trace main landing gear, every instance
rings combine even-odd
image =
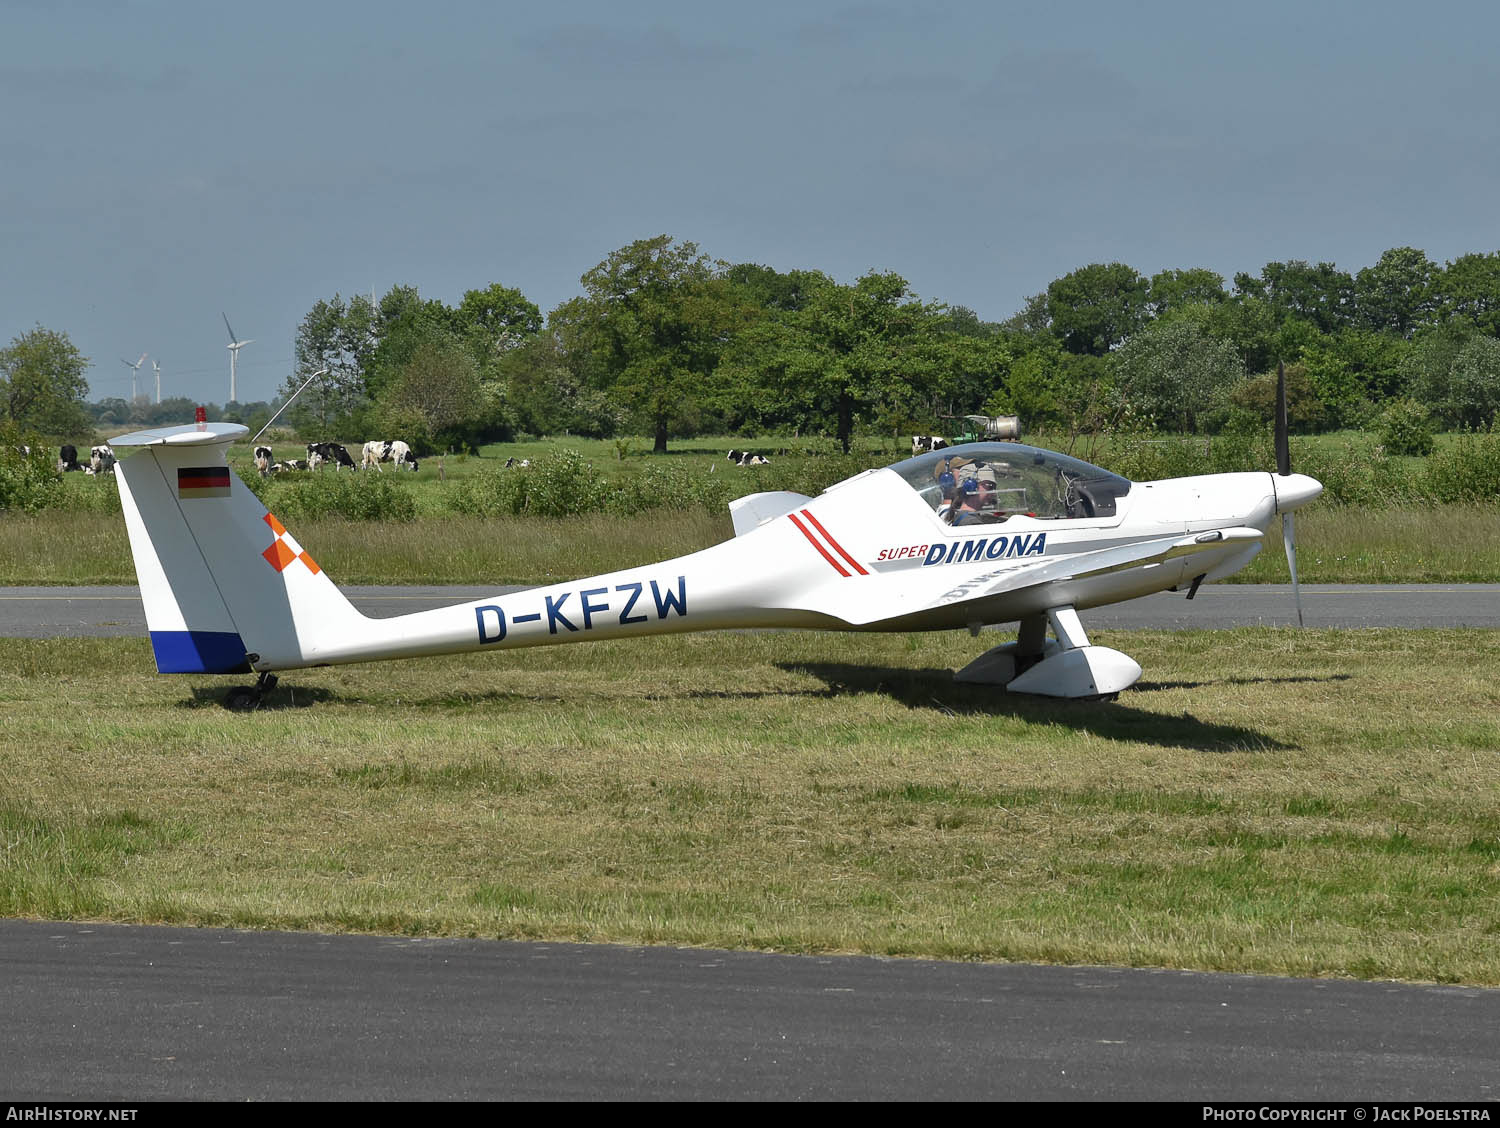
[[[224,701],[225,707],[232,711],[253,711],[259,707],[264,697],[274,689],[278,681],[277,675],[264,671],[259,676],[254,687],[239,686],[229,690]]]
[[[1090,644],[1073,607],[1066,606],[1021,619],[1017,639],[986,652],[955,674],[955,681],[1003,686],[1010,692],[1089,700],[1111,700],[1140,677],[1141,667],[1126,655],[1109,648]],[[1054,637],[1046,637],[1049,626]]]

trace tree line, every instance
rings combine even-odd
[[[965,306],[922,300],[897,273],[874,271],[844,284],[821,272],[712,260],[696,244],[661,235],[617,249],[580,278],[582,292],[545,314],[519,290],[496,283],[466,292],[456,306],[422,297],[415,286],[395,286],[382,297],[337,295],[317,301],[296,330],[296,369],[279,392],[282,400],[319,372],[285,416],[307,437],[402,436],[418,450],[459,449],[520,434],[649,435],[660,452],[670,438],[706,434],[829,434],[847,447],[855,432],[945,433],[962,414],[1020,414],[1028,429],[1080,433],[1122,428],[1204,432],[1262,424],[1269,414],[1277,363],[1286,364],[1292,425],[1303,432],[1369,426],[1394,414],[1418,427],[1490,427],[1500,403],[1500,252],[1467,254],[1440,266],[1414,247],[1391,248],[1373,265],[1350,274],[1329,263],[1275,262],[1228,280],[1205,268],[1171,269],[1147,277],[1124,263],[1088,264],[1051,282],[1005,322],[986,322]],[[62,335],[38,328],[0,351],[0,408],[12,419],[52,433],[82,397],[84,361]],[[245,405],[226,405],[225,415],[245,414]]]
[[[1164,270],[1149,277],[1122,263],[1091,264],[1057,278],[1005,322],[985,322],[965,306],[921,300],[899,274],[875,271],[843,284],[822,272],[713,261],[694,244],[662,235],[621,247],[581,277],[582,293],[543,315],[520,291],[499,285],[467,292],[455,309],[399,286],[377,301],[359,296],[318,301],[298,332],[298,369],[283,393],[325,368],[293,416],[305,430],[406,434],[427,445],[461,445],[517,433],[650,434],[658,452],[670,438],[706,433],[832,435],[846,446],[856,430],[943,433],[946,421],[969,413],[1021,415],[1029,429],[1094,431],[1124,426],[1208,433],[1268,418],[1278,361],[1287,365],[1293,425],[1304,432],[1371,425],[1394,405],[1442,428],[1489,426],[1500,403],[1500,253],[1474,253],[1439,266],[1414,247],[1393,248],[1353,275],[1328,263],[1274,262],[1230,280],[1206,268]]]

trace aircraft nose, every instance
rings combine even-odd
[[[1288,475],[1271,474],[1276,496],[1276,513],[1285,513],[1295,509],[1313,500],[1321,494],[1323,487],[1319,481],[1306,475],[1293,473]]]

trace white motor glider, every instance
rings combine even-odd
[[[258,685],[231,690],[230,705],[252,708],[275,682],[274,671],[375,660],[690,631],[750,628],[923,631],[1019,622],[1018,638],[980,656],[956,675],[960,680],[1000,685],[1012,692],[1076,698],[1108,697],[1134,684],[1142,670],[1128,655],[1088,642],[1077,611],[1170,589],[1196,590],[1245,566],[1259,550],[1271,517],[1281,513],[1295,585],[1291,512],[1322,492],[1320,482],[1288,470],[1284,424],[1278,429],[1279,473],[1243,472],[1136,483],[1071,457],[1009,441],[954,446],[856,475],[813,498],[788,492],[754,494],[731,503],[735,539],[675,560],[383,620],[362,615],[226,463],[225,452],[248,428],[230,424],[201,424],[138,432],[114,439],[121,497],[158,669],[164,673],[260,673]]]

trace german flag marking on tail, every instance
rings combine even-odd
[[[183,499],[225,497],[230,495],[230,470],[224,466],[199,468],[179,468],[177,473],[178,479],[178,496]]]

